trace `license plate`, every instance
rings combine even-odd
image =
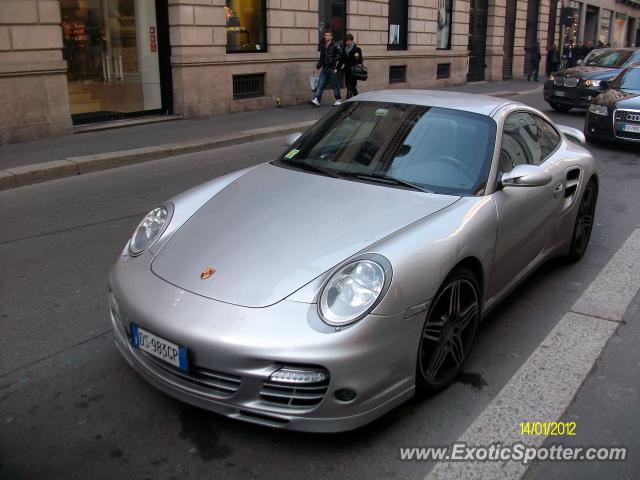
[[[626,132],[640,133],[640,125],[627,124],[623,124],[622,126],[622,130]]]
[[[561,97],[567,97],[566,92],[562,91],[554,91],[554,96]]]
[[[168,363],[185,371],[188,371],[187,356],[186,348],[178,345],[143,329],[132,323],[131,324],[131,336],[133,346],[150,354]]]

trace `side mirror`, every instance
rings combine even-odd
[[[513,168],[513,170],[507,173],[502,174],[501,183],[503,187],[533,187],[544,186],[551,182],[552,178],[551,174],[545,170],[542,166],[525,164],[520,164]]]
[[[293,145],[302,135],[302,133],[300,132],[296,132],[287,136],[285,141],[287,146]]]
[[[568,126],[562,125],[557,125],[558,129],[560,130],[562,134],[569,138],[569,139],[581,144],[586,144],[586,140],[585,136],[583,132],[577,129]]]

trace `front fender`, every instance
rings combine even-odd
[[[480,282],[488,286],[492,269],[497,229],[497,218],[495,204],[491,195],[481,197],[464,197],[456,203],[441,211],[401,230],[373,246],[370,250],[385,256],[391,262],[393,270],[393,280],[385,297],[376,308],[373,313],[381,315],[395,314],[431,300],[446,277],[459,262],[469,257],[477,259],[482,266],[483,273]]]

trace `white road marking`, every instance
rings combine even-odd
[[[480,415],[457,440],[469,445],[488,446],[496,441],[505,445],[520,442],[535,446],[543,445],[546,436],[522,436],[520,430],[520,421],[552,421],[560,418],[570,403],[618,326],[630,304],[640,288],[640,228],[636,228],[574,305],[571,311],[565,315]],[[513,461],[507,462],[439,462],[427,475],[426,480],[447,479],[520,479],[529,467]]]

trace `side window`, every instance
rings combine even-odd
[[[503,129],[502,143],[500,155],[500,168],[502,173],[510,172],[515,166],[521,164],[538,164],[542,162],[544,157],[542,153],[540,138],[540,129],[536,120],[532,115],[526,112],[515,112],[508,116],[505,122]]]
[[[560,136],[552,125],[542,118],[536,116],[536,120],[538,124],[540,141],[542,154],[542,161],[546,160],[557,148],[561,140]]]

